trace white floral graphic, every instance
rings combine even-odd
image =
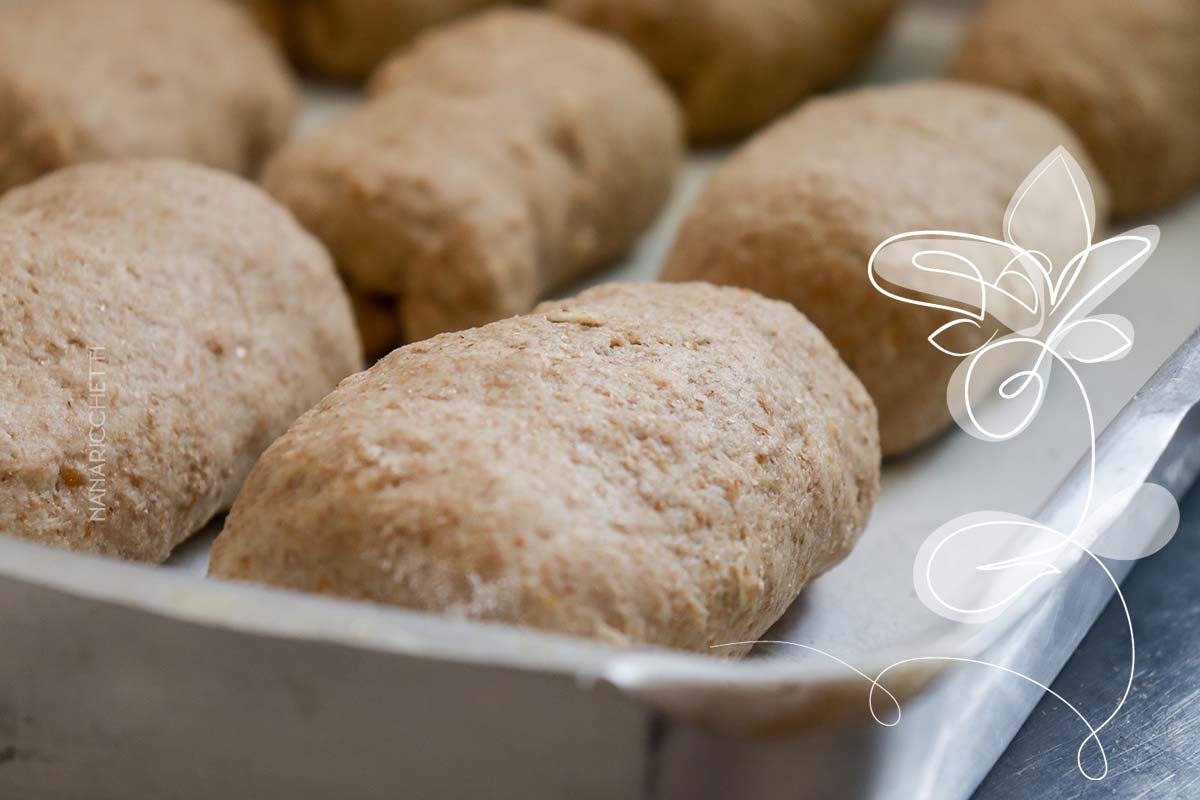
[[[1086,497],[1071,528],[1064,531],[1006,511],[979,511],[952,519],[928,535],[912,566],[915,589],[926,606],[939,615],[963,623],[985,623],[1028,606],[1017,604],[1037,587],[1046,592],[1065,564],[1084,558],[1110,580],[1124,611],[1129,635],[1129,669],[1125,689],[1109,716],[1095,724],[1066,698],[1031,677],[1001,664],[949,655],[917,656],[892,663],[872,676],[820,648],[789,642],[773,642],[820,654],[853,671],[870,684],[869,707],[874,721],[889,727],[901,723],[900,703],[881,683],[896,668],[917,662],[957,662],[997,670],[1049,692],[1080,719],[1088,733],[1077,749],[1078,770],[1089,780],[1102,780],[1108,773],[1108,759],[1099,735],[1123,707],[1131,691],[1136,665],[1136,645],[1131,619],[1118,583],[1102,559],[1135,560],[1165,546],[1179,523],[1179,510],[1171,493],[1151,483],[1131,486],[1095,504],[1097,433],[1091,402],[1076,365],[1116,361],[1130,352],[1134,343],[1133,325],[1120,315],[1091,313],[1147,261],[1160,239],[1156,226],[1144,226],[1095,243],[1096,209],[1092,189],[1077,161],[1061,146],[1044,158],[1015,191],[1003,219],[1003,240],[952,231],[926,230],[897,234],[880,243],[868,261],[871,285],[891,299],[951,316],[929,334],[930,345],[961,360],[947,388],[948,405],[961,429],[986,442],[1002,442],[1024,433],[1038,416],[1052,373],[1064,372],[1078,393],[1088,436]],[[1142,536],[1135,542],[1106,538],[1112,520],[1125,514],[1137,518]],[[1102,766],[1091,772],[1084,765],[1084,750],[1092,745]],[[880,692],[894,711],[883,718],[875,707]]]
[[[1039,583],[1062,574],[1056,561],[1082,553],[1108,576],[1124,608],[1120,587],[1100,557],[1138,559],[1165,545],[1178,523],[1178,507],[1169,491],[1151,484],[1135,485],[1095,508],[1096,426],[1087,390],[1075,366],[1122,359],[1134,345],[1133,325],[1121,315],[1090,313],[1146,262],[1158,243],[1158,228],[1147,225],[1095,243],[1096,215],[1094,195],[1078,162],[1062,147],[1049,154],[1017,188],[1004,216],[1004,240],[948,231],[916,231],[893,236],[878,245],[867,266],[870,280],[877,290],[898,301],[947,313],[953,317],[929,334],[930,345],[962,360],[949,384],[947,398],[956,422],[966,432],[984,441],[1003,441],[1022,434],[1038,415],[1052,372],[1063,371],[1077,389],[1087,426],[1089,470],[1085,501],[1071,530],[1062,531],[1005,511],[980,511],[950,520],[928,536],[914,563],[914,585],[923,602],[936,613],[959,622],[981,623],[996,619]],[[1127,608],[1131,660],[1125,690],[1110,716],[1094,726],[1066,699],[1054,694],[1086,724],[1089,734],[1077,751],[1077,763],[1083,776],[1097,781],[1107,775],[1108,762],[1098,735],[1127,701],[1135,673],[1136,645]],[[1102,536],[1115,514],[1132,512],[1156,531],[1141,544],[1107,540]],[[1103,765],[1095,775],[1084,768],[1083,751],[1091,742],[1097,749]],[[997,664],[973,662],[1005,671],[1051,691],[1033,679]],[[953,580],[969,564],[980,580]],[[978,553],[995,554],[998,550],[1011,555],[979,561]]]

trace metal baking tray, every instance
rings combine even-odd
[[[1055,562],[1061,574],[992,623],[968,626],[934,615],[913,590],[913,562],[927,534],[958,514],[1000,508],[1054,525],[1077,509],[1090,472],[1071,386],[1053,383],[1037,423],[1022,436],[1001,444],[980,442],[957,429],[912,457],[885,465],[883,492],[867,532],[851,558],[810,586],[767,638],[812,648],[763,644],[742,662],[655,650],[621,652],[600,644],[537,632],[203,578],[212,531],[199,535],[161,569],[72,554],[0,536],[0,798],[442,798],[688,798],[765,797],[966,799],[1043,693],[1037,684],[966,660],[994,662],[1043,685],[1050,682],[1113,592],[1113,585],[1092,560],[1070,553]],[[1132,352],[1119,362],[1082,368],[1100,429],[1094,485],[1099,498],[1147,480],[1179,495],[1200,470],[1200,338],[1190,335],[1200,322],[1199,198],[1153,220],[1163,234],[1152,261],[1105,303],[1131,320],[1138,334]],[[935,73],[962,20],[944,5],[906,10],[865,80],[891,80]],[[690,199],[721,153],[695,155],[664,220],[624,265],[596,279],[651,279]],[[1135,544],[1154,535],[1134,504],[1116,503],[1096,536],[1119,536]],[[307,125],[350,101],[334,90],[312,90]],[[1127,665],[1115,665],[1113,699],[1120,700]],[[1090,745],[1082,751],[1085,769],[1096,770],[1100,752]],[[896,661],[874,694],[869,678]],[[1118,581],[1130,562],[1104,562]],[[1073,747],[1065,747],[1063,771],[1075,770]],[[903,709],[898,723],[888,695]]]

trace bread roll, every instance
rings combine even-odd
[[[394,299],[402,339],[410,341],[528,311],[542,295],[613,259],[649,226],[669,195],[681,158],[681,132],[676,106],[655,77],[629,49],[543,12],[510,10],[489,12],[426,35],[414,47],[383,67],[372,82],[374,97],[366,105],[282,149],[266,167],[263,184],[327,245],[356,290]]]
[[[879,411],[884,455],[904,454],[950,423],[945,387],[959,360],[937,351],[926,338],[949,317],[892,300],[871,287],[866,267],[873,249],[890,236],[918,230],[957,231],[1000,238],[1007,201],[1028,173],[1059,145],[1066,146],[1090,174],[1100,220],[1108,210],[1104,188],[1071,132],[1051,114],[1024,99],[998,91],[950,82],[924,82],[860,90],[811,101],[754,138],[716,171],[684,223],[662,272],[665,280],[701,280],[744,287],[793,303],[825,333],[871,394]],[[960,326],[946,336],[961,353],[979,344]]]
[[[792,308],[745,291],[707,285],[631,284],[601,286],[533,313],[404,347],[340,386],[271,447],[256,466],[212,551],[211,574],[627,643],[648,643],[707,652],[710,645],[756,639],[791,604],[806,581],[840,561],[854,545],[878,491],[879,457],[874,407],[863,389],[819,332]]]
[[[1121,215],[1141,214],[1167,206],[1200,185],[1200,5],[1195,0],[992,0],[985,4],[952,65],[953,75],[1017,92],[1037,101],[1059,115],[1079,136],[1111,187],[1114,210]]]
[[[814,91],[838,82],[862,61],[876,41],[898,0],[622,0],[552,0],[550,7],[572,19],[628,41],[648,59],[673,88],[684,106],[690,138],[702,142],[722,141],[754,130]]]
[[[253,8],[269,30],[275,32],[295,60],[308,69],[325,76],[347,80],[362,80],[393,51],[407,44],[423,30],[476,10],[499,4],[503,0],[241,0]]]
[[[163,156],[183,159],[247,174],[288,132],[297,104],[296,90],[275,48],[240,9],[212,0],[20,0],[0,7],[0,192],[73,163],[119,157]]]
[[[362,363],[348,302],[326,253],[291,217],[253,186],[231,176],[177,161],[117,161],[69,168],[8,193],[0,202],[0,449],[0,531],[71,549],[155,562],[231,502],[258,454],[300,414]]]

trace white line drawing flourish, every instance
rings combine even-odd
[[[1100,781],[1108,775],[1108,759],[1100,735],[1128,701],[1136,670],[1136,644],[1131,617],[1119,584],[1101,557],[1135,561],[1162,548],[1175,532],[1180,515],[1172,494],[1154,483],[1131,486],[1095,508],[1096,426],[1088,391],[1075,365],[1111,362],[1126,356],[1134,345],[1133,325],[1122,316],[1090,313],[1146,262],[1158,243],[1159,229],[1151,224],[1094,243],[1096,212],[1093,192],[1081,167],[1065,148],[1059,147],[1042,160],[1016,190],[1003,217],[1003,240],[952,231],[926,230],[896,234],[877,245],[868,262],[868,275],[873,287],[888,297],[951,317],[928,336],[931,346],[961,360],[947,389],[948,405],[959,427],[982,441],[1004,442],[1025,432],[1040,410],[1052,369],[1065,371],[1081,397],[1088,434],[1086,498],[1071,528],[1065,532],[1003,510],[974,512],[946,522],[926,538],[913,565],[914,585],[921,600],[936,614],[963,623],[983,623],[998,618],[1035,585],[1063,574],[1056,561],[1085,556],[1105,574],[1122,606],[1129,637],[1129,669],[1124,691],[1107,718],[1094,724],[1072,703],[1043,683],[1001,664],[954,656],[921,656],[894,662],[872,677],[832,654],[812,646],[780,641],[774,642],[820,654],[855,672],[870,684],[868,708],[875,721],[890,728],[900,722],[900,702],[880,683],[887,673],[907,663],[934,661],[968,663],[1005,672],[1054,696],[1082,722],[1089,732],[1077,749],[1076,766],[1087,780]],[[1134,508],[1153,531],[1138,542],[1105,540],[1112,517]],[[979,581],[950,580],[980,551],[1016,553],[970,567]],[[883,720],[876,709],[876,693],[882,691],[895,709],[894,719]],[[1102,769],[1089,773],[1082,756],[1090,743],[1097,749]]]

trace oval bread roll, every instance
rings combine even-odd
[[[397,48],[408,43],[423,30],[476,10],[499,4],[503,0],[242,0],[254,9],[267,28],[277,35],[295,60],[309,70],[330,77],[348,80],[361,80]]]
[[[685,110],[690,138],[703,142],[726,140],[754,130],[811,93],[840,81],[864,59],[879,36],[898,0],[620,0],[552,0],[552,8],[572,19],[628,41],[650,61],[677,93]]]
[[[1122,216],[1150,212],[1174,202],[1200,184],[1200,4],[1194,0],[992,0],[985,5],[951,67],[954,76],[1022,93],[1058,114],[1079,136],[1111,187],[1114,210]]]
[[[297,103],[296,90],[277,51],[241,9],[214,0],[20,0],[0,7],[0,191],[73,163],[119,157],[162,156],[184,159],[247,174],[288,132]]]
[[[911,231],[944,229],[1000,238],[1007,202],[1029,171],[1058,146],[1065,145],[1089,173],[1095,191],[1098,219],[1106,218],[1106,194],[1073,134],[1052,115],[1027,100],[999,91],[950,82],[926,82],[855,91],[812,101],[754,138],[716,171],[683,225],[662,272],[665,280],[700,280],[744,287],[793,303],[823,331],[870,392],[879,410],[883,454],[903,454],[945,427],[951,421],[945,387],[959,361],[935,349],[926,339],[947,318],[932,310],[905,305],[874,290],[866,268],[874,248],[889,237]],[[978,345],[961,326],[945,334],[960,353]]]
[[[263,184],[328,246],[355,292],[392,300],[402,339],[410,341],[528,311],[543,294],[617,257],[653,220],[668,196],[681,159],[681,132],[676,106],[650,70],[627,48],[541,11],[492,11],[426,34],[412,49],[381,68],[373,83],[374,97],[362,107],[284,148],[266,166]]]
[[[0,531],[77,550],[156,562],[231,502],[258,454],[298,416],[362,363],[348,300],[325,251],[259,189],[232,176],[179,161],[117,161],[69,168],[8,193],[0,202],[0,429]]]
[[[864,525],[878,490],[879,455],[874,407],[861,386],[819,332],[791,307],[741,290],[706,285],[630,284],[602,286],[520,317],[404,347],[341,385],[270,448],[255,468],[212,550],[211,574],[627,643],[650,643],[707,652],[710,645],[756,639],[791,604],[805,583],[846,556]]]

